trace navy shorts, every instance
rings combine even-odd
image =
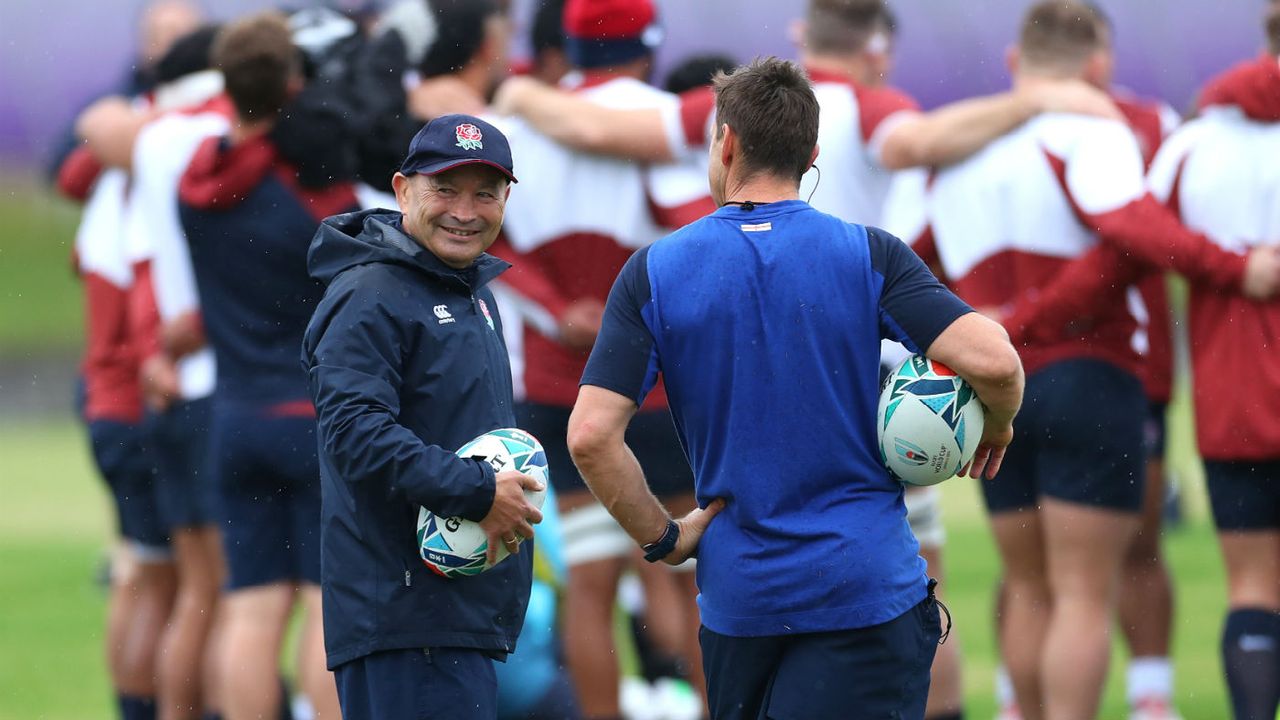
[[[228,589],[232,590],[280,582],[320,583],[320,495],[315,418],[303,417],[273,417],[258,409],[214,405],[210,445],[211,468],[217,483],[219,524],[228,565]]]
[[[1140,511],[1145,483],[1146,452],[1142,434],[1148,406],[1140,381],[1132,375],[1105,361],[1075,358],[1050,365],[1028,376],[1021,410],[1015,422],[1015,436],[996,479],[980,482],[989,512],[994,514],[1038,506],[1040,497],[1049,497],[1066,502],[1126,512]]]
[[[151,418],[150,422],[158,472],[157,493],[161,519],[168,530],[207,526],[215,523],[216,488],[209,470],[209,439],[212,402],[209,397],[174,404],[165,412]]]
[[[669,410],[638,412],[631,420],[626,433],[626,441],[639,461],[651,490],[658,498],[694,493],[694,484],[692,472],[677,435]],[[532,403],[517,404],[516,413],[520,427],[538,438],[547,454],[551,483],[558,494],[588,491],[568,451],[566,436],[571,409]]]
[[[932,595],[890,622],[870,627],[850,630],[765,637],[734,637],[721,635],[703,627],[700,636],[711,716],[717,720],[846,720],[850,718],[898,718],[916,720],[923,718],[930,684],[930,671],[941,633],[938,604]]]
[[[496,700],[497,682],[492,659],[481,650],[451,648],[417,648],[377,652],[343,664],[334,669],[343,720],[495,720],[497,716]]]
[[[1205,461],[1206,482],[1214,520],[1219,531],[1259,531],[1280,529],[1280,460],[1267,462],[1235,461]]]
[[[169,538],[159,514],[155,482],[156,470],[153,452],[147,441],[147,433],[143,426],[108,420],[94,420],[87,423],[94,460],[114,499],[120,536],[141,545],[144,549],[159,550],[168,548]]]

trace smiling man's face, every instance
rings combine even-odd
[[[397,200],[404,217],[404,228],[409,235],[449,266],[460,269],[468,266],[494,242],[501,227],[509,187],[507,179],[495,169],[479,162],[460,166],[431,176],[416,174],[407,176],[397,173],[393,180]]]

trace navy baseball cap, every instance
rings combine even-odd
[[[432,119],[416,134],[410,144],[408,153],[400,168],[400,172],[405,175],[419,174],[432,175],[467,164],[484,164],[499,170],[512,182],[517,182],[513,172],[513,160],[508,140],[496,127],[476,117],[463,114],[451,114]]]

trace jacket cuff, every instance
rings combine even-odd
[[[482,521],[488,514],[492,507],[496,493],[496,473],[488,463],[481,460],[468,460],[474,465],[481,476],[477,488],[466,501],[466,506],[461,514],[465,519],[477,522]]]

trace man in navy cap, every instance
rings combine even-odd
[[[498,313],[487,283],[510,266],[484,252],[497,237],[514,174],[508,141],[496,128],[473,116],[448,114],[431,121],[415,137],[393,184],[400,210],[369,210],[327,218],[314,238],[308,258],[310,273],[328,287],[304,336],[303,359],[318,417],[322,496],[322,582],[327,663],[334,670],[344,718],[496,718],[494,661],[514,650],[530,593],[532,553],[518,551],[542,517],[523,492],[542,488],[536,480],[516,472],[496,472],[485,462],[457,457],[453,451],[480,433],[514,425],[511,376]],[[439,515],[479,521],[493,549],[503,543],[514,556],[476,576],[451,579],[433,573],[421,562],[414,539],[419,505]]]

